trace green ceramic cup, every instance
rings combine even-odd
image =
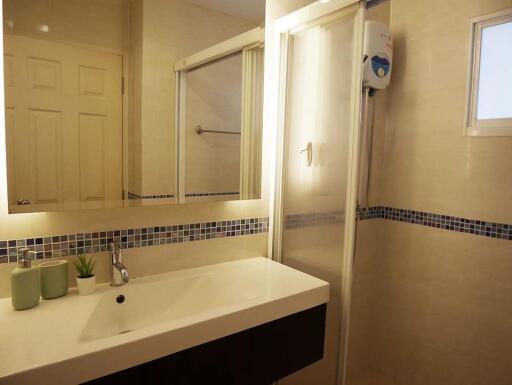
[[[68,291],[68,262],[65,260],[53,260],[55,261],[44,262],[39,265],[41,290],[41,296],[45,299],[51,299],[60,297],[66,295]]]

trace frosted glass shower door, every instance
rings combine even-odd
[[[352,234],[355,214],[355,202],[353,198],[354,158],[356,154],[360,90],[360,74],[356,68],[359,64],[362,16],[361,6],[357,4],[305,24],[301,27],[290,29],[286,35],[286,92],[284,112],[283,167],[280,210],[280,260],[285,264],[330,282],[330,300],[328,304],[324,359],[280,381],[279,385],[340,385],[343,369],[343,325],[345,304],[341,294],[346,278],[347,262],[350,266],[353,246]]]

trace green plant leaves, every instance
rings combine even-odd
[[[78,278],[89,278],[94,276],[94,268],[96,263],[97,262],[92,260],[92,257],[88,259],[82,254],[81,254],[77,256],[77,260],[75,261],[71,261],[75,267],[78,273]]]

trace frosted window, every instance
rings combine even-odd
[[[480,60],[480,69],[478,89],[477,120],[492,119],[512,118],[512,97],[510,93],[512,89],[512,22],[509,22],[501,24],[482,28]]]

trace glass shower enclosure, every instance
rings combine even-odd
[[[278,115],[279,138],[278,142],[282,155],[278,160],[275,201],[273,252],[274,258],[287,265],[330,282],[330,299],[328,304],[324,359],[278,382],[282,385],[309,385],[313,384],[332,385],[343,384],[344,372],[344,356],[347,332],[355,229],[360,108],[362,79],[361,75],[364,14],[363,2],[335,0],[327,3],[318,2],[299,10],[276,21],[276,41],[279,46],[280,62],[280,105]]]

